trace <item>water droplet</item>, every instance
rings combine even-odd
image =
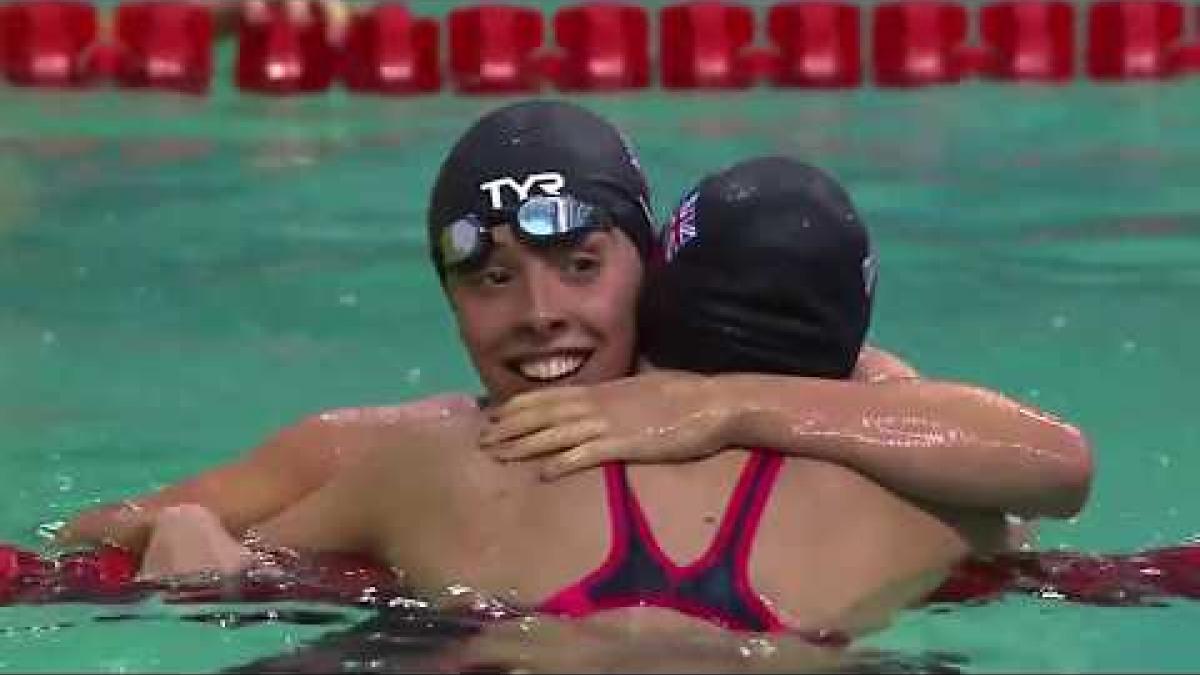
[[[66,521],[60,520],[56,520],[39,524],[36,529],[36,534],[40,539],[50,540],[55,538],[60,530],[65,526]]]

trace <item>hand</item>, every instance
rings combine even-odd
[[[64,525],[55,535],[54,544],[59,547],[69,548],[89,544],[108,544],[138,552],[143,550],[152,531],[157,512],[152,511],[133,501],[128,501],[94,508],[77,515]]]
[[[501,461],[527,460],[552,455],[541,467],[542,478],[550,480],[610,461],[623,461],[647,463],[684,461],[704,458],[721,450],[726,444],[734,408],[723,400],[714,378],[677,371],[657,371],[596,385],[580,387],[556,387],[522,394],[491,410],[480,440],[482,449]]]
[[[140,579],[153,579],[184,576],[202,572],[224,574],[237,573],[253,561],[250,551],[226,531],[217,516],[207,508],[192,503],[164,509],[158,516],[138,574]]]

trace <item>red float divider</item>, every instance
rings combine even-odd
[[[116,35],[120,44],[115,75],[117,83],[122,86],[164,89],[203,94],[208,89],[212,75],[213,16],[207,7],[191,2],[168,2],[140,1],[125,3],[117,8]]]
[[[543,45],[544,31],[543,19],[537,10],[513,5],[488,5],[454,9],[449,15],[450,75],[458,92],[470,94],[508,94],[531,93],[540,90],[542,78],[535,52]]]
[[[87,65],[87,51],[97,37],[97,11],[85,2],[73,0],[34,0],[26,2],[16,2],[5,6],[0,18],[0,69],[11,83],[22,86],[57,87],[80,87],[91,83],[95,77]]]
[[[1065,82],[1074,75],[1075,45],[1074,34],[1075,14],[1073,5],[1060,0],[1007,0],[983,6],[980,15],[981,37],[988,55],[983,75],[994,79],[1041,82]]]
[[[1180,73],[1188,74],[1196,72],[1200,72],[1200,35],[1195,35],[1192,42],[1181,47],[1176,54],[1176,61]],[[1200,4],[1194,7],[1196,11],[1195,26],[1197,26],[1195,33],[1200,34]]]
[[[590,2],[559,10],[553,19],[554,39],[562,54],[544,60],[542,67],[543,74],[553,81],[558,89],[565,91],[611,91],[644,88],[649,85],[650,75],[649,19],[646,10],[636,5],[607,2]]]
[[[1171,77],[1179,73],[1181,63],[1179,41],[1182,37],[1184,12],[1182,4],[1170,0],[1100,0],[1089,5],[1088,18],[1089,37],[1087,47],[1087,65],[1089,76],[1099,80],[1158,79]]]
[[[976,54],[967,51],[964,46],[968,26],[966,9],[960,5],[940,0],[905,0],[880,4],[875,7],[872,37],[874,79],[879,85],[893,87],[910,87],[952,83],[960,81],[978,59]]]
[[[660,41],[659,45],[662,86],[668,89],[732,89],[747,88],[755,84],[756,69],[753,62],[754,57],[747,50],[754,37],[754,14],[747,6],[722,2],[702,0],[664,7],[660,14]]]
[[[779,87],[854,87],[862,84],[861,43],[861,13],[858,6],[842,2],[814,0],[806,2],[788,2],[771,6],[768,15],[768,34],[776,52],[770,75],[772,84]]]
[[[285,5],[272,3],[266,7],[267,15],[260,21],[249,21],[244,17],[240,18],[235,83],[242,90],[271,94],[290,94],[320,92],[329,88],[336,70],[336,53],[327,39],[325,17],[318,4],[309,2],[307,7],[308,19],[301,21],[290,16]]]
[[[125,550],[108,546],[47,557],[6,543],[0,543],[0,605],[69,602],[125,603],[142,601],[154,593],[162,593],[164,601],[171,603],[217,602],[260,602],[286,600],[329,602],[350,605],[387,607],[392,599],[403,597],[404,588],[393,570],[367,556],[348,554],[315,554],[302,557],[285,554],[271,555],[262,562],[283,575],[256,573],[263,568],[252,568],[226,578],[191,582],[177,581],[145,581],[134,578],[139,566],[138,556]]]
[[[398,3],[382,3],[353,19],[347,35],[343,66],[343,82],[350,91],[387,94],[414,94],[434,92],[441,88],[442,81],[440,69],[439,26],[435,20],[414,17],[405,5]]]
[[[127,0],[115,8],[114,39],[101,41],[96,8],[84,0],[20,0],[0,5],[0,77],[22,86],[79,87],[110,77],[118,86],[205,93],[213,75],[214,11],[201,0]],[[553,18],[554,49],[542,52],[546,26],[540,9],[519,4],[481,4],[452,10],[447,16],[448,54],[446,74],[458,92],[470,94],[533,94],[548,82],[563,92],[636,90],[650,85],[653,60],[648,10],[629,1],[588,0],[559,10]],[[765,80],[777,87],[836,88],[860,86],[864,80],[862,8],[848,0],[789,0],[771,5],[766,13],[765,48],[756,47],[755,9],[749,5],[721,0],[689,0],[664,7],[659,14],[658,65],[663,89],[743,89]],[[886,0],[871,10],[871,80],[883,87],[910,87],[953,83],[972,76],[1008,81],[1063,83],[1075,76],[1075,7],[1067,0],[992,0],[978,9],[979,44],[967,44],[971,11],[958,0]],[[400,94],[430,93],[442,88],[440,22],[414,16],[402,1],[386,0],[352,13],[343,51],[329,42],[327,18],[319,1],[306,0],[307,18],[295,15],[292,3],[266,2],[256,20],[239,17],[235,85],[242,90],[278,94],[326,91],[336,76],[353,92]],[[1087,76],[1102,81],[1160,79],[1200,71],[1200,40],[1184,31],[1186,7],[1180,0],[1097,0],[1087,6],[1085,68]]]
[[[1192,44],[1180,48],[1176,55],[1176,65],[1180,74],[1188,74],[1200,72],[1200,44]]]

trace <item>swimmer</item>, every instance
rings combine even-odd
[[[1005,549],[1004,514],[914,503],[840,463],[742,447],[684,464],[610,464],[551,482],[541,481],[534,464],[494,462],[476,446],[490,410],[462,410],[409,425],[407,437],[367,455],[295,506],[252,529],[255,544],[292,550],[366,552],[397,568],[412,587],[439,602],[442,589],[472,598],[571,618],[649,611],[659,620],[700,621],[719,628],[759,633],[869,630],[938,587],[950,568],[970,552],[987,553]],[[753,370],[845,380],[854,374],[869,320],[874,277],[869,235],[845,194],[829,175],[782,157],[742,163],[702,181],[671,221],[666,264],[648,274],[641,320],[646,349],[645,375],[667,390],[703,387],[711,376],[738,390]],[[624,218],[638,218],[638,203],[602,174],[569,171],[578,152],[549,152],[532,133],[514,151],[548,156],[541,173],[563,172],[550,195],[486,197],[481,216],[437,206],[463,192],[462,145],[448,158],[434,193],[435,259],[480,373],[498,391],[532,390],[529,380],[554,380],[589,367],[600,334],[574,316],[602,316],[601,290],[630,283],[621,272],[637,264],[638,244],[625,234]],[[180,507],[162,515],[145,557],[143,574],[153,577],[209,569],[234,570],[254,558],[202,507]],[[503,318],[523,302],[533,305],[519,332],[510,329]],[[746,293],[729,292],[728,282],[736,279]],[[463,142],[475,158],[473,134]],[[657,363],[694,372],[658,370]]]
[[[459,142],[443,166],[431,203],[429,240],[435,266],[459,323],[460,333],[491,402],[499,406],[524,393],[558,388],[577,396],[577,385],[598,385],[631,374],[635,368],[635,309],[654,236],[645,181],[628,144],[608,122],[572,104],[535,101],[509,105],[485,115]],[[623,379],[590,391],[605,412],[629,389],[644,388],[658,394],[626,421],[608,419],[606,432],[633,439],[629,449],[648,461],[655,454],[713,453],[728,447],[770,447],[783,452],[838,452],[840,462],[919,502],[1032,517],[1073,515],[1085,501],[1091,468],[1086,440],[1078,430],[979,387],[917,378],[907,365],[879,349],[864,346],[849,381],[793,378],[786,396],[796,407],[781,406],[780,376],[696,376],[683,387],[661,374]],[[406,446],[418,431],[445,418],[480,414],[476,397],[465,393],[435,396],[412,403],[322,411],[283,429],[241,458],[147,495],[93,509],[69,521],[57,539],[64,547],[105,541],[140,552],[160,511],[186,503],[210,508],[227,529],[239,534],[308,496],[362,456]],[[612,213],[613,226],[589,233],[582,246],[541,245],[559,239],[507,225],[473,229],[466,215],[513,211],[514,200],[553,196],[586,179],[579,189]],[[521,455],[531,449],[530,442],[571,438],[537,434],[514,436],[522,423],[557,424],[531,404],[528,416],[497,407],[499,426],[486,428],[489,449]],[[953,433],[925,434],[926,444],[896,446],[894,434],[860,434],[861,422],[915,419]],[[460,263],[484,254],[505,264],[468,275]],[[737,396],[738,405],[715,408],[716,394]],[[752,410],[739,404],[746,401],[775,401],[771,406]],[[680,415],[709,424],[678,425]],[[675,429],[689,433],[643,433]]]

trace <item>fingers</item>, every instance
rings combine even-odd
[[[628,448],[618,441],[600,439],[583,443],[544,462],[539,471],[542,480],[551,481],[609,462],[629,459]]]
[[[526,392],[513,397],[504,403],[492,409],[489,414],[495,419],[511,415],[524,410],[558,404],[581,399],[583,388],[572,386],[552,387]]]
[[[596,439],[606,432],[607,426],[601,421],[593,419],[586,419],[541,430],[508,443],[497,445],[491,451],[492,456],[502,461],[511,461],[527,459],[551,453],[563,451]]]
[[[581,401],[569,401],[561,404],[553,404],[535,408],[515,409],[511,411],[491,415],[492,421],[487,424],[480,438],[481,445],[486,448],[498,444],[514,440],[535,432],[553,427],[580,421],[591,414],[591,407]]]

